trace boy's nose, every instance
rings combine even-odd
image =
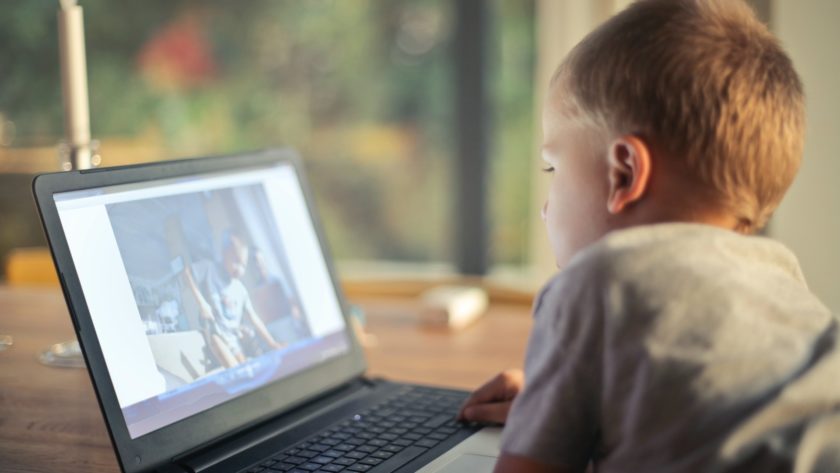
[[[548,202],[546,200],[543,205],[541,209],[541,218],[544,223],[546,220],[546,215]]]

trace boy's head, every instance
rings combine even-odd
[[[228,230],[223,235],[222,241],[223,257],[223,265],[228,274],[231,278],[236,279],[243,277],[246,271],[248,262],[249,250],[244,238],[240,233],[234,230]]]
[[[803,88],[790,60],[768,30],[740,0],[640,0],[606,22],[577,45],[554,74],[545,106],[543,155],[552,181],[543,213],[558,264],[562,266],[578,250],[616,228],[663,221],[695,221],[718,225],[749,233],[763,227],[795,176],[802,154],[804,123]]]

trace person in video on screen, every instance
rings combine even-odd
[[[278,349],[284,347],[274,339],[253,306],[247,289],[241,280],[247,268],[249,249],[241,235],[232,230],[227,230],[222,237],[222,262],[200,261],[192,264],[184,272],[187,284],[197,303],[205,334],[210,349],[224,367],[232,367],[246,360],[243,342],[249,331],[244,323],[246,319],[259,337],[271,349]]]
[[[534,302],[534,322],[523,370],[507,370],[471,394],[458,416],[467,421],[503,423],[501,453],[495,472],[670,472],[840,472],[840,335],[838,318],[809,291],[795,256],[783,244],[754,234],[763,227],[795,177],[803,153],[804,103],[801,81],[782,47],[742,0],[640,0],[600,26],[575,47],[553,75],[543,110],[543,159],[549,187],[542,214],[559,273],[546,284]]]

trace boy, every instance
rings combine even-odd
[[[195,262],[184,273],[187,286],[198,304],[200,317],[205,321],[205,337],[213,354],[226,369],[245,362],[247,358],[241,342],[245,333],[243,321],[247,319],[253,326],[256,332],[269,348],[273,350],[283,348],[284,345],[275,340],[254,308],[248,291],[241,279],[246,273],[249,251],[243,237],[231,229],[222,234],[222,262],[206,261]]]
[[[508,370],[474,392],[459,414],[463,420],[506,423],[496,472],[582,472],[589,466],[600,472],[840,471],[839,449],[830,447],[840,429],[840,361],[837,320],[807,289],[796,259],[782,244],[750,235],[764,225],[794,178],[802,155],[804,119],[801,81],[778,43],[745,5],[735,0],[641,0],[599,27],[574,49],[555,73],[544,108],[542,153],[551,186],[542,213],[560,273],[547,284],[535,302],[533,326],[524,371]]]

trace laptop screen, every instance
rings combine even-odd
[[[285,163],[267,167],[58,193],[53,197],[110,377],[131,438],[137,438],[349,351],[351,347],[340,305],[297,174],[292,164]]]

